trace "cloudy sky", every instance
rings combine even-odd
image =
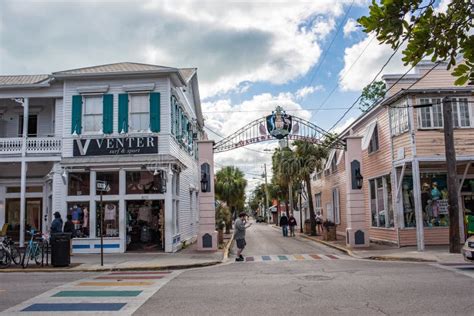
[[[379,45],[372,35],[363,33],[357,25],[357,18],[368,13],[368,0],[258,1],[243,0],[239,1],[210,0],[206,1],[116,1],[71,1],[1,0],[0,5],[0,74],[15,74],[49,73],[72,68],[125,61],[139,62],[178,67],[197,67],[204,114],[211,138],[217,140],[281,105],[289,112],[309,120],[325,129],[330,128],[359,95],[361,90],[373,77],[391,53],[391,48]],[[270,163],[271,152],[263,150],[275,147],[275,143],[264,143],[216,155],[217,166],[233,164],[245,171],[251,187],[260,182],[264,162]],[[386,68],[385,73],[402,73],[404,69],[398,56]],[[360,114],[356,108],[342,120],[340,129]]]

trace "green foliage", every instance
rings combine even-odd
[[[387,43],[394,49],[398,48],[405,39],[407,39],[407,46],[403,51],[403,61],[405,65],[415,65],[425,57],[429,57],[433,62],[442,61],[448,61],[448,69],[456,65],[456,57],[461,53],[464,58],[464,63],[457,66],[451,74],[457,78],[455,85],[464,85],[468,80],[474,82],[474,37],[472,33],[474,13],[474,2],[470,0],[452,0],[446,12],[436,12],[433,7],[435,1],[431,0],[427,3],[421,0],[382,0],[379,4],[373,0],[370,9],[369,15],[361,17],[358,21],[367,33],[375,32],[380,43]]]
[[[386,91],[386,84],[382,81],[376,81],[371,84],[367,85],[362,91],[362,95],[360,101],[359,100],[360,109],[364,112],[368,111],[372,105],[377,103],[383,99],[385,95]]]
[[[224,228],[226,223],[232,222],[231,221],[231,213],[228,207],[224,205],[220,204],[219,204],[216,209],[215,217],[216,223],[216,228],[220,230]]]
[[[233,166],[227,166],[216,172],[215,189],[216,197],[220,200],[224,201],[233,213],[237,210],[243,210],[244,205],[245,201],[245,189],[247,182],[244,177],[244,173],[239,169]]]

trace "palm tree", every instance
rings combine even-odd
[[[244,173],[239,169],[235,167],[231,166],[227,166],[219,170],[216,174],[215,189],[216,197],[221,200],[226,202],[227,206],[229,207],[234,219],[238,208],[243,208],[245,200],[245,189],[247,182],[244,177]],[[231,225],[231,221],[226,223],[226,233],[230,232]]]

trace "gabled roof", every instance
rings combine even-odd
[[[193,76],[196,73],[197,69],[198,68],[180,68],[179,70],[183,77],[186,82],[187,83]]]
[[[159,72],[166,71],[176,71],[176,69],[174,68],[156,65],[138,63],[128,62],[121,62],[119,63],[115,63],[95,66],[73,69],[56,72],[53,73],[54,76],[61,75],[59,76],[66,75],[95,74],[123,73],[133,72],[153,72],[155,71]]]
[[[49,75],[45,74],[41,74],[39,75],[14,75],[0,76],[0,87],[10,86],[14,86],[31,85],[40,83],[48,79]]]

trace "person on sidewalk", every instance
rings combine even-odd
[[[297,222],[295,218],[291,212],[289,219],[288,220],[290,231],[290,235],[291,237],[295,237],[295,228],[297,224]]]
[[[282,228],[282,232],[284,237],[288,237],[288,223],[289,225],[288,219],[285,213],[283,213],[280,219],[280,225]]]
[[[244,261],[244,257],[242,256],[242,252],[246,245],[245,236],[246,229],[252,225],[252,223],[246,225],[246,218],[247,214],[244,212],[239,213],[239,218],[235,220],[234,229],[235,229],[234,234],[234,239],[236,240],[237,248],[238,248],[236,261]]]
[[[317,234],[322,234],[323,226],[322,228],[323,220],[323,219],[320,211],[318,211],[316,216],[315,218],[316,224]]]
[[[68,214],[70,215],[67,215],[67,219],[64,225],[63,232],[65,233],[69,233],[71,234],[70,245],[70,254],[72,257],[72,238],[74,237],[75,227],[75,226],[72,220],[72,215]]]
[[[57,233],[61,233],[63,230],[63,221],[59,212],[56,211],[54,214],[54,220],[52,221],[51,228],[50,227],[51,234]]]

